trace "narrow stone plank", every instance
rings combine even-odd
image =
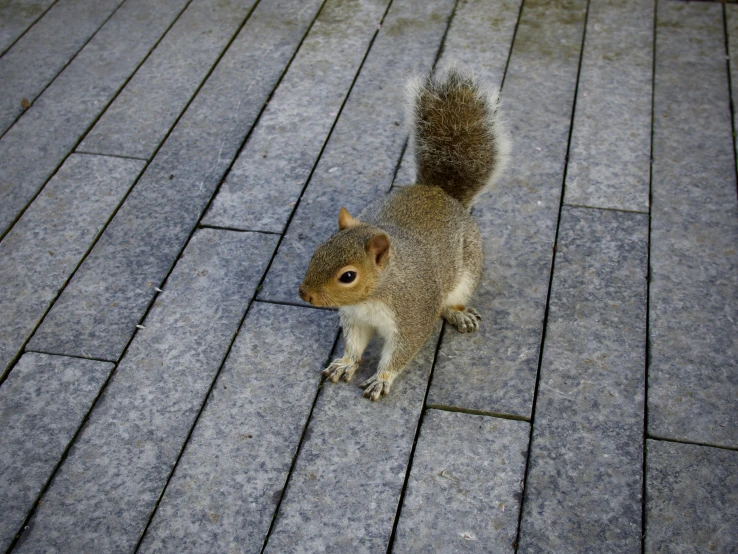
[[[34,353],[25,353],[0,389],[0,437],[3,447],[0,451],[0,494],[3,506],[3,516],[0,520],[0,548],[5,552],[20,528],[52,472],[83,420],[99,391],[113,367],[112,363],[61,357]]]
[[[393,2],[312,177],[309,185],[293,218],[265,281],[259,298],[295,302],[300,302],[297,291],[315,247],[336,231],[338,209],[343,205],[351,212],[357,212],[389,189],[405,138],[401,123],[405,109],[404,96],[406,81],[413,73],[429,70],[433,63],[454,5],[452,0],[407,0]]]
[[[386,8],[387,0],[358,3],[329,0],[326,4],[280,86],[270,100],[269,106],[232,169],[204,219],[205,224],[234,228],[282,232],[335,120],[355,75]],[[336,51],[342,52],[337,59]]]
[[[0,135],[8,129],[25,108],[22,104],[23,99],[32,102],[86,43],[120,4],[122,0],[59,0],[40,21],[29,30],[0,60]]]
[[[646,520],[645,551],[650,552],[667,552],[675,554],[684,554],[697,552],[734,553],[737,545],[736,532],[738,528],[738,452],[696,445],[647,440],[646,495]]]
[[[141,552],[223,552],[260,553],[317,391],[321,371],[330,353],[337,332],[337,320],[324,311],[289,306],[255,303],[249,313],[167,490],[142,545]]]
[[[590,4],[567,172],[564,202],[570,204],[645,212],[649,210],[650,149],[651,145],[651,109],[654,0],[593,0]]]
[[[207,229],[195,234],[161,294],[99,401],[19,542],[17,552],[35,552],[41,549],[59,552],[132,552],[139,539],[235,333],[276,243],[276,237],[270,235],[211,230]]]
[[[127,0],[77,55],[71,63],[37,99],[34,104],[0,140],[0,235],[6,230],[74,147],[81,137],[183,8],[187,0]]]
[[[491,84],[499,86],[502,81],[520,10],[522,0],[502,0],[495,2],[493,9],[487,0],[469,0],[458,3],[445,41],[441,66],[447,63],[457,63],[474,72]],[[400,186],[415,183],[414,153],[409,146],[404,154],[393,185]]]
[[[552,4],[543,0],[535,0],[524,3],[503,91],[503,113],[509,124],[513,145],[510,165],[496,190],[482,196],[473,211],[483,235],[484,265],[481,281],[471,303],[484,318],[479,331],[471,336],[450,331],[445,334],[429,397],[429,403],[495,413],[504,413],[529,418],[531,413],[564,170],[568,137],[586,8],[585,0]]]
[[[438,335],[434,333],[395,384],[389,396],[373,403],[362,397],[362,390],[357,386],[375,372],[379,356],[378,349],[373,344],[352,384],[325,384],[316,405],[302,446],[265,551],[269,553],[353,553],[386,552],[428,381]]]
[[[64,353],[114,360],[119,357],[154,294],[154,289],[165,277],[238,150],[263,105],[307,30],[322,1],[312,0],[307,4],[299,0],[265,0],[260,3],[149,166],[133,191],[53,308],[32,340],[32,346],[45,352]]]
[[[119,155],[149,159],[184,108],[251,9],[255,0],[239,2],[224,2],[220,0],[195,0],[187,8],[150,56],[78,147],[79,151]]]
[[[728,47],[730,74],[730,78],[733,104],[735,107],[738,100],[738,5],[730,4],[725,4],[726,26]],[[735,113],[733,115],[733,129],[737,129],[738,119]],[[734,136],[734,142],[738,147],[738,136]]]
[[[4,374],[43,316],[49,306],[97,236],[144,166],[144,161],[84,155],[72,155],[64,164],[24,215],[0,244],[0,318],[0,375]]]
[[[5,2],[0,5],[0,55],[4,53],[26,30],[34,24],[56,0],[15,0],[11,2]]]
[[[513,553],[516,537],[530,426],[525,422],[435,410],[429,410],[424,419],[414,457],[392,553],[414,552],[418,553],[435,552]]]
[[[654,116],[654,143],[650,310],[650,343],[648,432],[653,436],[738,447],[738,280],[738,207],[722,15],[722,7],[713,3],[663,3],[659,3]]]
[[[640,551],[641,543],[643,436],[645,373],[648,234],[648,215],[565,207],[562,213],[533,434],[518,552],[582,552],[615,553]]]

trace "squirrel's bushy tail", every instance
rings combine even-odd
[[[499,102],[497,90],[488,88],[473,77],[452,67],[442,75],[432,74],[425,79],[418,79],[410,82],[410,122],[417,169],[417,183],[425,185],[438,186],[469,209],[477,196],[496,181],[506,165],[510,149],[507,133],[498,115]]]

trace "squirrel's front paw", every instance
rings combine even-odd
[[[377,401],[380,397],[385,396],[389,393],[391,384],[389,380],[381,378],[379,372],[371,377],[360,386],[365,389],[363,394],[364,398],[368,398],[372,401]]]
[[[350,361],[348,358],[340,358],[333,361],[327,368],[322,371],[322,375],[334,383],[336,383],[342,379],[346,382],[350,382],[354,374],[358,367],[358,363]]]
[[[467,307],[462,310],[459,310],[455,308],[447,308],[443,314],[443,317],[461,333],[469,333],[477,331],[479,327],[479,321],[481,321],[481,317],[475,309]]]

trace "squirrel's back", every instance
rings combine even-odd
[[[413,80],[410,85],[410,126],[416,161],[417,184],[438,186],[469,209],[474,202],[476,197],[495,182],[506,165],[510,148],[506,130],[499,118],[499,105],[498,92],[487,87],[471,76],[452,68],[442,75],[432,74],[425,79]]]

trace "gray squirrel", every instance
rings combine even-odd
[[[316,306],[339,307],[346,352],[322,372],[332,382],[351,381],[366,348],[375,331],[385,340],[377,372],[363,384],[364,396],[374,401],[389,393],[392,383],[432,333],[440,316],[462,333],[477,331],[481,319],[479,312],[466,305],[479,282],[482,265],[482,244],[479,230],[470,212],[476,198],[498,179],[509,159],[510,143],[504,125],[500,120],[498,92],[458,69],[452,68],[442,73],[414,79],[409,84],[409,121],[417,171],[417,184],[400,188],[366,208],[355,218],[342,206],[338,218],[339,231],[316,249],[299,290],[300,298]]]

